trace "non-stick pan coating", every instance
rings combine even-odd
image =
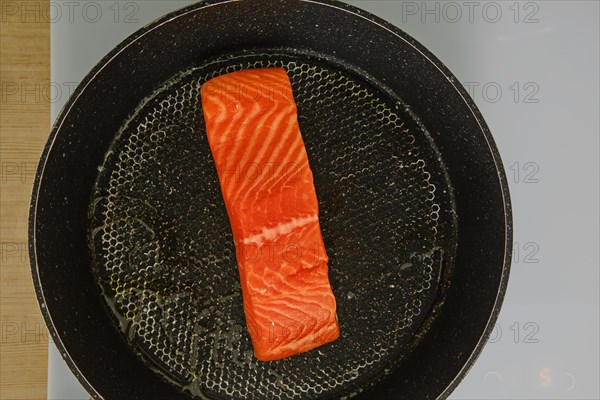
[[[443,302],[443,281],[450,276],[455,244],[456,221],[450,185],[442,162],[430,138],[404,104],[363,74],[315,55],[297,54],[289,50],[257,50],[227,56],[181,72],[142,102],[121,129],[100,170],[97,187],[91,200],[90,238],[98,279],[117,322],[129,342],[151,366],[191,393],[225,399],[302,399],[354,394],[394,369],[416,335],[427,333],[421,322],[432,315],[433,304]],[[330,262],[330,278],[337,301],[341,338],[316,350],[281,361],[265,363],[254,359],[244,317],[236,257],[252,257],[252,254],[235,254],[232,236],[204,126],[199,87],[208,79],[234,70],[284,66],[291,80],[298,109],[299,121],[315,178],[320,208],[320,220]],[[274,179],[274,166],[248,164],[231,171],[238,180]]]
[[[30,216],[30,260],[40,305],[55,344],[77,377],[95,399],[193,399],[190,390],[231,398],[318,398],[362,391],[357,399],[435,399],[447,397],[473,364],[492,329],[506,288],[511,250],[511,212],[506,180],[497,149],[479,111],[451,73],[429,52],[397,28],[356,8],[329,0],[209,1],[180,10],[140,30],[107,55],[80,84],[58,117],[36,173]],[[233,247],[212,160],[207,149],[195,85],[224,68],[263,67],[265,62],[287,67],[293,82],[300,120],[319,197],[324,238],[330,256],[332,285],[338,300],[342,339],[286,361],[261,365],[252,359],[245,330]],[[313,103],[308,85],[317,70],[340,77],[338,89],[326,79],[317,84],[332,88],[331,97]],[[239,366],[230,361],[237,345]],[[222,327],[227,336],[212,332],[214,327]],[[143,301],[137,302],[132,293],[138,290]],[[258,382],[242,381],[253,373]],[[122,263],[125,254],[131,254],[131,263]],[[146,116],[154,121],[143,127]],[[370,271],[358,269],[362,262]],[[222,61],[229,54],[237,59]]]

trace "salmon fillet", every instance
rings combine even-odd
[[[247,70],[226,74],[208,81],[201,87],[202,105],[208,140],[215,163],[234,238],[247,327],[252,341],[256,358],[263,361],[277,360],[313,349],[339,337],[335,300],[328,277],[328,260],[321,233],[318,216],[318,203],[307,155],[297,120],[297,111],[289,79],[284,69],[277,68]]]

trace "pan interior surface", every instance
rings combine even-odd
[[[174,77],[145,99],[123,124],[101,166],[90,205],[90,242],[96,278],[116,323],[133,349],[165,378],[197,397],[221,399],[296,399],[342,397],[363,391],[399,364],[434,315],[451,274],[456,238],[456,220],[452,193],[443,164],[433,144],[408,107],[386,89],[358,71],[319,56],[280,49],[236,53],[190,69]],[[332,343],[306,353],[276,362],[260,363],[254,357],[245,324],[234,243],[215,168],[206,137],[199,87],[212,77],[244,68],[284,67],[289,74],[298,108],[299,125],[305,142],[319,201],[321,227],[328,255],[331,283],[337,302],[341,338]],[[276,166],[248,164],[231,171],[239,179],[258,179],[287,172]]]

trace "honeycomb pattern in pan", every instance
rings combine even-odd
[[[440,212],[453,209],[442,166],[425,135],[403,105],[352,72],[308,56],[283,53],[249,54],[221,59],[190,70],[172,79],[141,104],[116,138],[100,170],[91,208],[91,243],[98,280],[118,324],[134,348],[157,370],[171,381],[200,398],[239,399],[300,399],[350,395],[373,380],[379,371],[393,368],[434,303],[453,223],[440,219]],[[254,358],[246,329],[232,237],[212,157],[205,136],[199,88],[206,80],[224,73],[256,67],[284,67],[289,74],[298,105],[300,125],[314,175],[320,206],[322,231],[330,261],[330,276],[338,307],[341,338],[316,350],[277,362],[261,363]]]

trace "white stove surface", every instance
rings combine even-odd
[[[515,247],[511,276],[504,306],[491,339],[473,368],[451,397],[457,399],[599,399],[599,182],[599,3],[595,1],[463,1],[363,1],[349,1],[395,24],[417,39],[441,59],[470,91],[490,127],[501,153],[510,183],[514,211]],[[149,0],[141,1],[51,1],[51,78],[55,89],[52,107],[54,119],[73,88],[97,62],[120,41],[144,25],[168,12],[192,3],[188,1]],[[77,382],[52,343],[50,347],[48,397],[53,400],[86,399],[90,397]]]

